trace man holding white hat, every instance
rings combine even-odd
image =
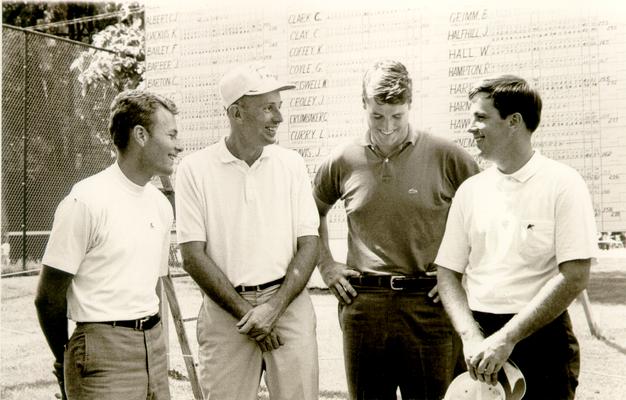
[[[318,248],[318,216],[305,163],[298,153],[275,145],[277,129],[282,120],[280,91],[295,87],[277,80],[263,65],[245,65],[231,70],[219,81],[219,90],[230,124],[230,135],[214,144],[185,158],[178,167],[176,183],[177,232],[186,270],[203,290],[203,303],[198,316],[199,370],[204,396],[212,400],[229,399],[256,399],[263,371],[271,399],[318,399],[318,367],[314,309],[305,287],[315,265]]]
[[[518,368],[511,362],[505,362],[497,374],[497,381],[493,384],[489,384],[472,378],[469,372],[465,372],[459,375],[452,381],[447,390],[443,400],[519,400],[523,399],[526,391],[526,384],[524,376]]]
[[[447,312],[462,340],[465,359],[471,379],[496,385],[499,371],[509,360],[514,362],[524,376],[526,387],[525,400],[574,400],[580,366],[580,351],[567,309],[570,304],[586,287],[591,265],[596,262],[597,236],[592,202],[586,185],[579,173],[572,168],[543,156],[532,145],[532,138],[540,122],[542,103],[540,93],[525,80],[513,75],[501,75],[478,82],[469,92],[470,112],[469,129],[483,158],[493,162],[493,166],[466,180],[457,191],[451,205],[444,236],[435,262],[438,266],[438,290]]]

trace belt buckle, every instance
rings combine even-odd
[[[395,283],[397,281],[402,281],[406,280],[406,277],[404,276],[391,276],[390,279],[390,287],[392,290],[399,291],[404,290],[404,288],[396,286]]]
[[[148,316],[143,318],[135,320],[135,330],[143,330],[143,326],[151,317],[152,316]]]

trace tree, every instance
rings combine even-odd
[[[145,41],[144,26],[144,13],[135,5],[124,8],[125,14],[118,23],[110,25],[103,30],[95,34],[93,38],[93,45],[99,48],[110,50],[110,52],[104,52],[91,49],[82,52],[71,65],[71,69],[79,72],[79,81],[82,86],[84,95],[97,84],[107,82],[118,91],[137,87],[142,83],[145,70],[145,56],[144,45]]]
[[[144,34],[144,10],[138,3],[122,4],[110,2],[30,2],[26,1],[20,2],[10,1],[2,3],[3,15],[3,23],[68,38],[72,40],[84,42],[110,51],[110,53],[92,50],[83,51],[71,65],[71,69],[79,73],[79,81],[83,89],[83,95],[99,83],[107,83],[118,91],[139,86],[142,82],[145,69]]]
[[[2,1],[2,20],[4,24],[7,24],[20,27],[26,27],[35,26],[40,21],[44,21],[47,17],[47,22],[49,22],[49,16],[45,13],[49,6],[45,3],[6,2]]]
[[[3,13],[3,23],[19,27],[32,29],[36,31],[87,43],[91,43],[93,35],[111,24],[118,22],[118,15],[122,6],[115,3],[95,2],[71,2],[9,1],[3,1],[2,5]]]
[[[75,182],[110,165],[113,155],[108,136],[106,121],[111,100],[120,89],[127,87],[113,82],[127,79],[130,85],[136,85],[143,73],[143,14],[139,7],[125,7],[107,3],[83,3],[3,2],[3,22],[41,32],[112,48],[112,52],[93,52],[91,60],[99,60],[99,53],[124,59],[120,67],[111,62],[111,78],[104,80],[106,68],[95,67],[83,75],[77,66],[72,70],[72,64],[89,52],[85,47],[38,34],[3,28],[3,65],[2,106],[3,110],[2,129],[2,231],[44,231],[50,229],[55,207]],[[11,258],[41,258],[46,236],[27,237],[13,236],[14,253]],[[78,84],[82,77],[88,78],[90,73],[99,74],[101,78],[84,79]],[[133,46],[139,49],[133,58]],[[22,254],[22,244],[27,245]],[[134,30],[134,36],[126,33]]]

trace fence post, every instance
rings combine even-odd
[[[23,145],[23,163],[22,186],[23,193],[22,226],[22,264],[23,270],[26,270],[26,243],[27,237],[26,233],[27,227],[27,157],[28,153],[27,146],[28,146],[27,129],[28,118],[27,111],[27,94],[28,82],[27,78],[28,54],[28,35],[24,34],[24,47],[23,70],[23,81],[24,85],[23,92],[23,133],[22,137]]]

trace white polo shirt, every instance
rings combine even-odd
[[[230,153],[223,140],[184,158],[177,169],[176,184],[176,214],[177,234],[179,243],[194,241],[206,242],[206,252],[222,270],[234,286],[260,284],[277,279],[285,275],[287,268],[297,250],[297,238],[303,236],[318,235],[319,218],[312,194],[310,181],[304,161],[297,152],[274,145],[265,146],[261,156],[250,166]]]
[[[159,275],[167,274],[170,230],[173,222],[173,213],[171,205],[164,195],[151,184],[139,186],[129,180],[116,163],[107,169],[76,184],[68,195],[59,205],[56,211],[52,230],[42,262],[46,265],[73,274],[73,279],[67,293],[68,307],[68,318],[78,322],[87,322],[138,319],[158,312],[159,302],[155,289]]]
[[[435,263],[446,268],[465,274],[469,305],[472,310],[498,314],[519,312],[558,271],[558,265],[564,261],[590,258],[595,262],[597,247],[596,225],[592,203],[586,184],[579,174],[570,167],[547,158],[535,151],[534,155],[521,169],[510,175],[503,174],[494,166],[466,180],[458,190],[451,206],[444,236]]]

